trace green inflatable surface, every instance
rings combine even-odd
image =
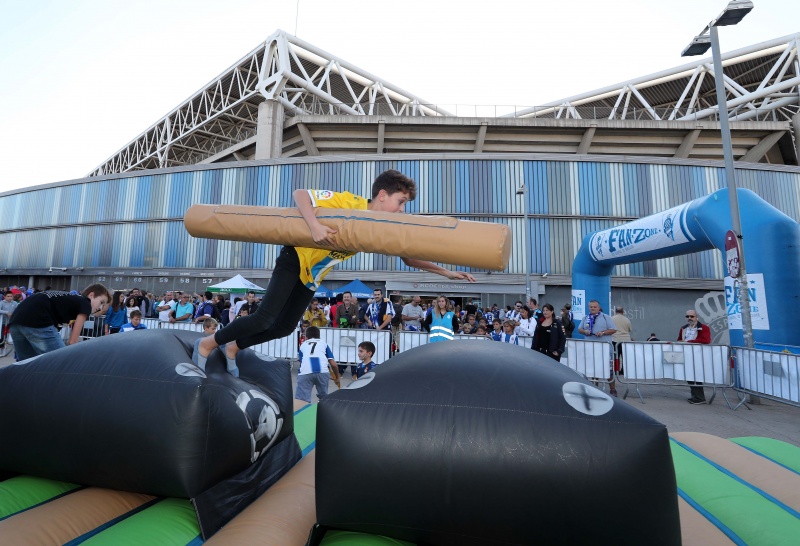
[[[760,545],[797,544],[800,536],[800,519],[787,507],[778,502],[767,493],[761,490],[679,442],[670,440],[678,487],[678,494],[727,535],[736,544]]]
[[[0,482],[0,520],[15,514],[24,511],[78,489],[81,489],[78,485],[29,476],[19,476]]]
[[[69,542],[69,546],[81,545],[102,546],[130,546],[148,544],[164,546],[202,545],[199,526],[192,504],[188,499],[160,498]],[[11,517],[16,514],[81,489],[78,485],[28,476],[19,476],[0,482],[0,520]],[[316,428],[316,405],[308,405],[294,413],[295,434],[304,456],[314,448]],[[404,544],[396,542],[371,542],[362,544]]]
[[[328,531],[322,541],[320,546],[413,546],[413,543],[376,535],[370,535],[346,531]]]
[[[760,437],[742,437],[738,438],[732,438],[731,441],[781,465],[795,472],[800,474],[800,447],[795,446],[775,439]]]

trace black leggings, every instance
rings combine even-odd
[[[213,338],[219,346],[234,341],[240,350],[275,339],[284,337],[293,332],[314,296],[314,290],[309,289],[301,282],[299,261],[295,248],[290,246],[284,246],[277,259],[273,273],[265,294],[255,313],[233,320],[225,327],[217,331]]]

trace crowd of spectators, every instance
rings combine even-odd
[[[179,290],[168,290],[159,295],[135,288],[127,290],[113,290],[108,306],[94,317],[103,316],[104,320],[96,322],[100,325],[93,336],[108,335],[136,329],[145,329],[142,319],[157,319],[163,322],[176,323],[191,323],[206,324],[206,319],[213,319],[217,325],[225,325],[239,316],[255,312],[259,300],[254,292],[250,292],[243,298],[235,297],[231,300],[222,295],[209,292],[199,293],[184,292]],[[28,297],[43,290],[21,286],[2,287],[2,299],[0,299],[0,314],[5,316],[4,323],[6,327],[17,306]],[[76,296],[78,292],[73,290],[68,293]],[[53,290],[48,286],[43,291],[49,292]],[[122,328],[134,324],[133,328]]]
[[[206,319],[212,319],[222,327],[238,317],[254,313],[261,299],[252,290],[243,298],[235,297],[231,300],[220,294],[183,292],[179,290],[168,290],[158,295],[135,288],[114,291],[107,309],[102,328],[96,335],[108,335],[122,331],[123,325],[130,324],[134,312],[138,312],[139,319],[157,319],[162,322],[203,324]],[[298,326],[303,330],[303,326],[388,330],[396,334],[401,331],[429,332],[431,315],[436,298],[429,300],[417,295],[404,299],[400,296],[384,297],[382,289],[375,289],[371,298],[359,301],[352,293],[346,292],[326,301],[313,299]],[[496,304],[482,308],[470,303],[462,306],[448,299],[453,315],[454,335],[478,336],[498,340],[510,329],[515,341],[520,337],[536,337],[536,330],[543,318],[542,312],[534,298],[525,303],[517,301],[514,306],[501,307]],[[3,289],[5,295],[0,302],[0,312],[10,317],[18,303],[39,290],[14,286]],[[569,303],[554,320],[563,327],[564,337],[571,337],[574,326]]]
[[[348,291],[326,302],[314,298],[308,307],[299,326],[302,341],[306,327],[360,328],[389,331],[396,335],[399,331],[429,333],[436,333],[434,341],[451,339],[455,336],[470,336],[521,345],[520,338],[532,338],[532,348],[556,360],[563,354],[567,338],[571,338],[576,326],[574,322],[570,304],[564,305],[558,315],[551,304],[545,304],[540,308],[536,299],[531,298],[526,302],[518,301],[512,306],[501,307],[496,304],[482,308],[471,303],[462,306],[444,295],[430,300],[417,295],[406,298],[399,296],[384,297],[383,291],[376,287],[371,297],[361,302]],[[439,299],[443,299],[442,307],[436,321],[434,310]]]

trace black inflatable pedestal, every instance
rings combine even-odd
[[[0,370],[0,470],[82,484],[167,497],[192,498],[198,510],[205,536],[247,504],[254,491],[265,489],[298,461],[301,453],[293,434],[293,399],[289,363],[285,360],[265,360],[252,351],[242,351],[237,358],[242,378],[235,378],[226,372],[224,356],[218,350],[210,355],[205,374],[191,363],[192,346],[200,334],[176,330],[145,330],[112,335],[73,345]],[[225,497],[231,497],[236,506],[226,515]]]
[[[321,401],[318,410],[316,454],[316,499],[318,523],[323,527],[382,535],[419,544],[444,545],[537,544],[681,544],[675,475],[666,427],[632,407],[606,395],[566,367],[526,348],[488,341],[459,341],[430,344],[407,351],[379,366],[372,381],[357,389],[338,390]],[[350,472],[340,471],[344,460]]]

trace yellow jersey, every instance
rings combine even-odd
[[[316,290],[324,278],[334,266],[354,256],[356,252],[296,247],[300,265],[300,278],[307,288]],[[313,207],[366,210],[368,206],[368,200],[348,192],[335,192],[327,190],[308,190]]]

